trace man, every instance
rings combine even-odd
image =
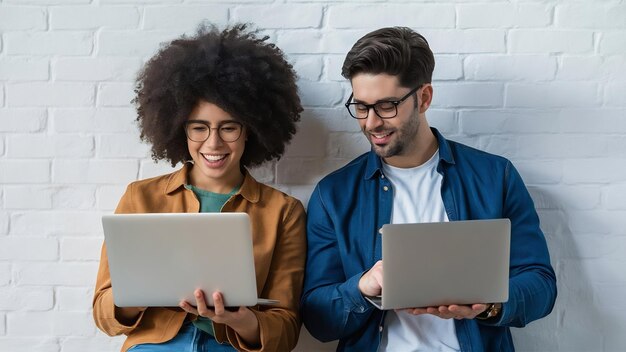
[[[433,97],[432,77],[434,58],[425,38],[408,28],[395,27],[376,30],[359,39],[347,55],[341,74],[350,80],[353,92],[346,105],[352,117],[356,118],[364,134],[371,144],[371,150],[323,179],[314,190],[308,206],[308,252],[302,308],[304,323],[313,336],[323,341],[339,340],[338,351],[453,351],[514,350],[509,327],[521,327],[550,313],[556,299],[556,281],[546,244],[533,203],[519,174],[508,160],[447,140],[435,129],[429,127],[425,116]],[[453,305],[382,312],[363,298],[381,293],[382,283],[381,239],[377,231],[386,223],[438,222],[509,217],[511,224],[509,302],[477,302],[471,305]],[[445,260],[445,248],[440,259]]]

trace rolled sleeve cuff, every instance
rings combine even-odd
[[[226,334],[228,341],[236,350],[250,352],[259,351],[263,351],[263,346],[267,345],[267,341],[264,341],[264,337],[267,338],[264,333],[265,327],[261,320],[257,314],[258,312],[254,310],[251,310],[255,315],[258,321],[259,326],[260,340],[260,345],[256,346],[251,346],[238,335],[235,330],[228,326],[225,326],[226,330]]]
[[[122,334],[127,334],[134,330],[140,323],[146,311],[144,310],[140,312],[132,324],[123,324],[118,318],[116,314],[116,309],[123,309],[125,308],[116,307],[114,304],[111,290],[103,294],[101,306],[106,307],[104,316],[98,319],[101,323],[104,331],[110,336],[114,336]]]
[[[349,279],[338,288],[344,298],[344,306],[347,311],[354,313],[365,313],[374,309],[374,306],[368,301],[364,297],[358,288],[358,284],[360,279],[366,271],[365,271],[353,276]]]
[[[500,326],[505,324],[505,322],[512,320],[512,305],[508,301],[502,304],[502,306],[499,315],[495,317],[489,319],[481,320],[477,320],[480,324],[488,326]]]

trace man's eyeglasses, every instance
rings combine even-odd
[[[209,138],[212,130],[217,130],[218,135],[223,142],[235,142],[241,137],[243,126],[241,123],[233,121],[226,122],[215,128],[211,128],[209,124],[205,121],[199,120],[187,120],[184,126],[187,137],[194,142],[204,142]]]
[[[397,116],[397,107],[409,97],[422,87],[424,85],[419,85],[397,101],[380,101],[374,104],[366,104],[358,102],[351,102],[354,93],[352,93],[345,105],[352,117],[356,119],[367,119],[369,112],[372,107],[377,115],[382,119],[388,119]]]

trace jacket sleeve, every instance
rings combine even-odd
[[[532,200],[519,174],[510,161],[506,168],[505,175],[504,216],[511,220],[511,230],[509,299],[503,306],[501,315],[497,321],[481,321],[480,324],[516,327],[522,327],[531,322],[547,315],[551,312],[555,303],[557,293],[555,273],[550,263],[550,258],[545,238],[539,226],[539,219]]]
[[[292,201],[282,220],[282,227],[278,229],[277,242],[275,246],[268,277],[260,296],[274,298],[280,301],[280,306],[262,306],[252,309],[259,322],[261,346],[249,346],[231,327],[226,327],[227,338],[234,348],[245,351],[289,351],[295,348],[298,340],[301,324],[299,309],[299,301],[302,290],[306,252],[306,217],[303,205],[297,200]]]
[[[319,184],[312,195],[308,205],[307,236],[307,245],[308,249],[304,290],[301,302],[303,319],[305,326],[312,335],[319,340],[325,342],[334,340],[349,336],[365,326],[375,308],[364,299],[358,288],[358,283],[364,272],[358,273],[350,277],[346,277],[344,272],[336,234],[331,218],[324,202]]]
[[[96,326],[109,336],[113,336],[123,334],[128,334],[138,326],[145,312],[141,312],[135,321],[131,322],[121,322],[116,315],[116,308],[114,304],[112,292],[106,245],[104,243],[102,248],[93,301],[93,315]],[[132,213],[132,183],[127,188],[119,203],[115,213]]]

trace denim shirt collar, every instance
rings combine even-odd
[[[431,127],[431,131],[436,137],[439,148],[439,160],[437,168],[438,173],[442,173],[442,163],[455,164],[454,158],[450,149],[449,143],[436,128]],[[382,173],[382,159],[374,152],[371,150],[367,157],[367,163],[364,175],[364,179],[371,179],[376,177]]]

